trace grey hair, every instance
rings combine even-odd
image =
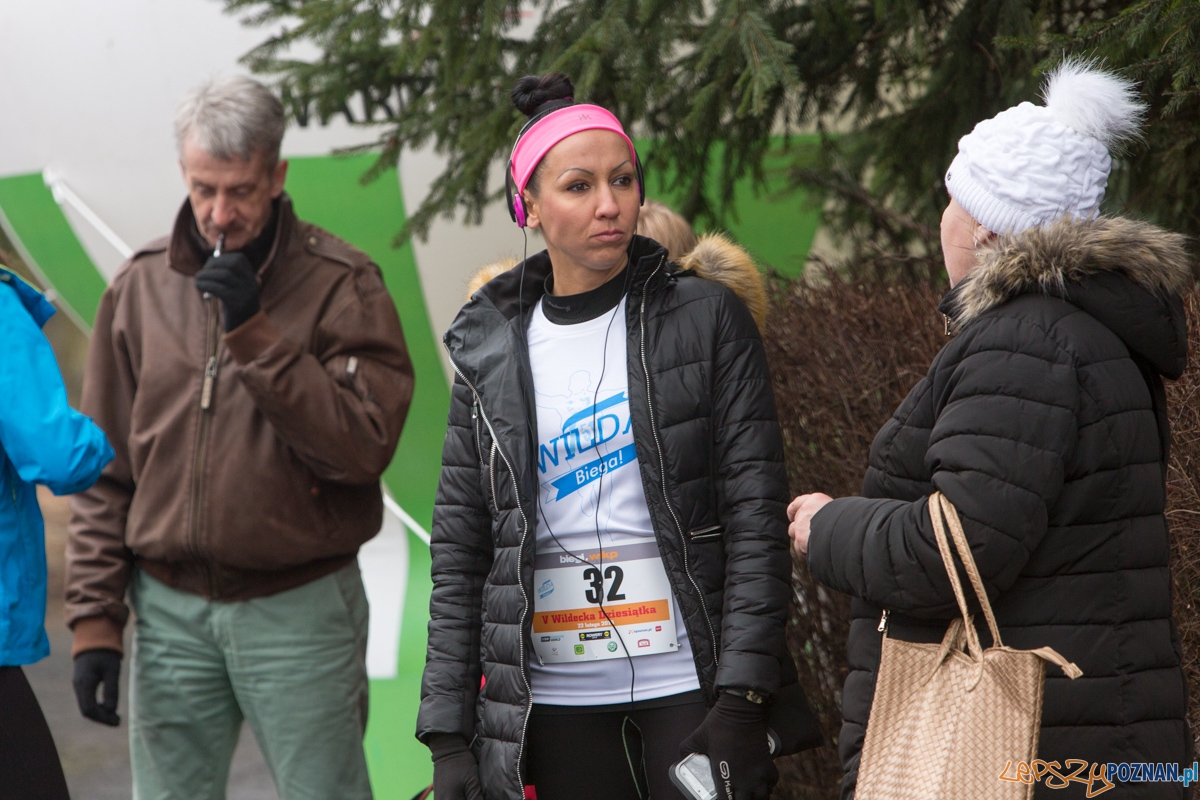
[[[284,108],[280,100],[263,84],[246,76],[233,76],[211,80],[190,91],[178,108],[174,121],[177,148],[182,158],[184,144],[189,138],[205,152],[219,159],[238,158],[249,161],[257,153],[263,154],[271,167],[278,161],[286,123]]]

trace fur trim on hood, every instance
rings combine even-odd
[[[764,327],[769,308],[769,304],[762,274],[748,253],[724,234],[710,233],[704,235],[693,250],[681,259],[681,267],[686,270],[693,270],[698,276],[724,285],[735,292],[748,308],[760,330]]]
[[[952,317],[955,324],[961,326],[1017,295],[1034,291],[1063,296],[1068,284],[1099,273],[1118,272],[1153,294],[1179,294],[1192,285],[1194,262],[1186,248],[1187,238],[1144,222],[1118,217],[1108,217],[1082,222],[1065,219],[1012,236],[1001,236],[995,246],[982,252],[980,263],[962,283],[954,303]]]
[[[466,296],[468,300],[486,284],[499,275],[512,269],[520,264],[520,260],[512,256],[485,266],[475,273],[468,282]]]
[[[693,250],[682,258],[679,267],[684,270],[692,270],[700,277],[722,284],[734,291],[747,306],[760,330],[764,327],[769,305],[763,278],[756,264],[746,251],[723,234],[710,233],[703,236]],[[477,272],[468,283],[467,294],[468,299],[495,277],[518,266],[521,261],[510,257],[486,266]]]

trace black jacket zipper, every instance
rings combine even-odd
[[[706,622],[714,661],[714,683],[715,681],[715,669],[719,664],[719,655],[714,629],[703,595],[691,570],[687,538],[679,519],[670,501],[664,455],[658,430],[652,396],[652,386],[646,351],[645,310],[649,284],[661,269],[666,258],[665,253],[643,285],[639,306],[639,343],[641,363],[646,387],[646,399],[651,430],[653,435],[660,469],[660,483],[663,502],[673,521],[682,546],[684,571],[695,592]]]

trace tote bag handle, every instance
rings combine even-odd
[[[968,643],[979,648],[978,637],[971,620],[964,592],[944,528],[948,525],[955,546],[985,617],[995,645],[999,647],[1003,646],[997,623],[955,507],[940,491],[930,497],[930,514],[936,540],[964,622]]]
[[[963,630],[971,656],[979,662],[982,676],[983,652],[972,619],[946,534],[945,527],[949,527],[952,539],[986,619],[995,647],[1004,647],[989,599],[986,593],[958,514],[954,506],[940,491],[929,498],[931,520],[939,549],[961,613]],[[1043,659],[1060,667],[1068,678],[1073,679],[1082,676],[1082,670],[1049,646],[1030,651]]]

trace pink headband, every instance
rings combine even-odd
[[[616,117],[606,109],[592,104],[577,104],[553,111],[537,121],[517,142],[513,150],[510,164],[517,195],[525,189],[537,166],[547,153],[559,142],[576,133],[588,130],[606,130],[619,134],[629,146],[631,159],[636,159],[634,146]]]

